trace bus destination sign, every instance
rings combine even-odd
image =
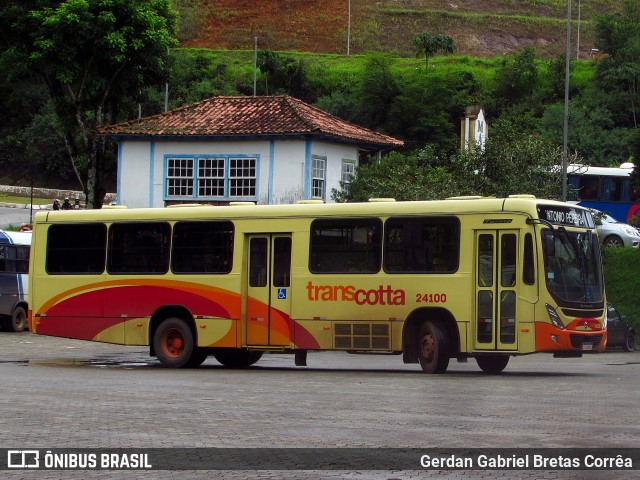
[[[539,218],[547,221],[554,225],[569,226],[585,228],[594,228],[595,226],[592,215],[587,211],[569,206],[539,205],[537,208]]]

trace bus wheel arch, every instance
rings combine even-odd
[[[203,362],[206,357],[201,350],[197,348],[197,336],[193,317],[187,309],[181,306],[166,306],[161,308],[153,314],[150,320],[149,335],[150,355],[155,356],[166,366],[177,368],[197,366]]]
[[[420,363],[419,355],[421,344],[421,334],[426,323],[429,322],[436,328],[440,330],[442,334],[446,339],[448,346],[447,358],[456,357],[460,352],[460,338],[457,324],[455,319],[449,311],[443,308],[431,308],[427,307],[414,310],[407,318],[404,324],[403,333],[403,359],[404,363]]]

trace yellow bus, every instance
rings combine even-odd
[[[467,197],[421,202],[397,202],[387,199],[356,204],[323,204],[198,206],[158,209],[122,209],[39,213],[35,215],[30,266],[31,297],[29,320],[32,333],[129,345],[147,345],[162,364],[172,367],[196,367],[210,355],[227,367],[245,367],[256,363],[265,352],[294,354],[295,365],[306,365],[307,351],[334,350],[356,353],[402,354],[404,363],[419,363],[426,373],[444,373],[452,358],[462,361],[472,356],[484,372],[501,373],[512,356],[544,351],[560,357],[580,356],[584,351],[602,351],[606,345],[606,307],[600,253],[591,212],[581,207],[522,195],[504,199]]]

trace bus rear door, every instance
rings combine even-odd
[[[291,293],[291,250],[292,240],[290,234],[253,234],[248,237],[248,255],[247,294],[245,302],[246,322],[246,346],[289,346],[291,341],[290,323]]]
[[[477,259],[475,325],[475,349],[482,351],[510,351],[517,350],[517,342],[518,320],[516,308],[517,293],[516,289],[517,275],[518,230],[504,230],[488,231],[484,230],[476,232]]]

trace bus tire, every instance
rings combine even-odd
[[[191,357],[187,363],[186,367],[191,368],[195,368],[200,366],[208,357],[208,353],[205,349],[199,348],[195,348],[193,353]]]
[[[259,361],[263,354],[263,352],[255,351],[251,351],[244,349],[229,348],[227,349],[218,349],[213,355],[215,359],[225,367],[234,368],[244,368],[252,365]]]
[[[502,372],[506,367],[509,361],[510,356],[506,355],[480,355],[476,357],[476,361],[481,370],[486,373],[491,374],[498,374]]]
[[[174,317],[166,319],[160,323],[154,334],[153,342],[155,354],[160,362],[164,365],[171,368],[179,368],[188,367],[195,350],[193,333],[185,321],[179,318]]]
[[[420,364],[424,373],[440,374],[445,372],[449,364],[450,344],[448,335],[440,325],[440,323],[429,320],[423,323],[420,329],[418,355]]]
[[[17,306],[14,310],[11,318],[6,320],[6,330],[14,332],[22,332],[27,328],[28,324],[27,318],[27,314],[25,310],[22,306]]]

